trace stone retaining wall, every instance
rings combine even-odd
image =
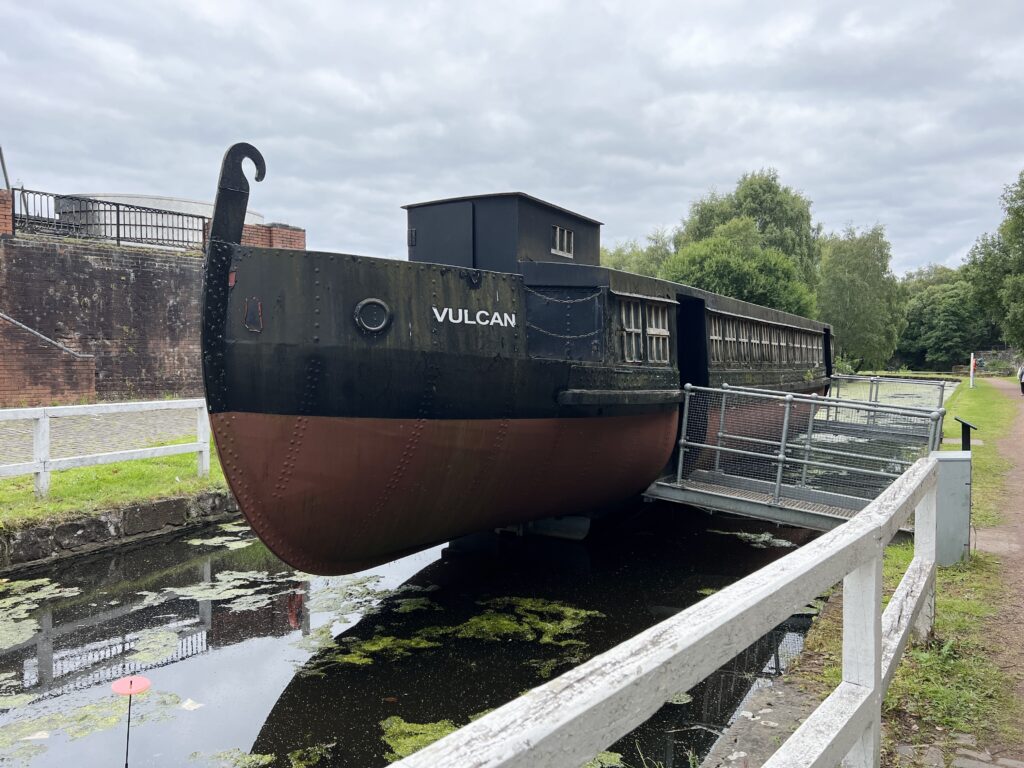
[[[56,522],[15,530],[0,530],[0,573],[47,564],[66,557],[107,549],[138,541],[236,517],[239,510],[234,499],[226,490],[190,496],[157,500],[96,513],[85,514]]]

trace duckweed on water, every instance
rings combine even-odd
[[[78,595],[80,590],[74,587],[65,588],[47,578],[13,581],[6,579],[0,579],[0,649],[11,647],[30,640],[38,630],[39,626],[37,621],[31,617],[31,613],[45,601]]]
[[[196,751],[190,755],[190,760],[203,760],[214,768],[265,768],[273,764],[276,759],[276,755],[254,754],[249,754],[237,748],[233,748],[206,756]]]
[[[7,758],[25,759],[25,740],[40,732],[62,732],[72,741],[116,726],[126,720],[127,704],[121,697],[111,695],[94,702],[63,712],[52,712],[25,719],[15,720],[0,727],[0,764]],[[174,710],[181,702],[180,697],[171,693],[154,693],[150,691],[134,697],[132,720],[133,726],[164,719],[174,716]],[[41,744],[28,744],[34,754],[44,750],[45,746]]]
[[[735,537],[754,548],[761,549],[766,549],[770,547],[783,548],[795,548],[795,544],[785,539],[774,537],[770,532],[758,533],[752,533],[740,531],[734,531],[712,530],[709,529],[707,533],[711,533]]]
[[[294,587],[294,577],[288,573],[271,574],[261,571],[224,571],[216,574],[214,582],[203,582],[186,586],[166,587],[163,592],[180,598],[202,601],[231,601],[225,606],[233,612],[255,610],[268,606],[273,597],[289,592]],[[139,593],[147,595],[147,601],[152,593]]]
[[[377,635],[367,640],[354,639],[348,642],[335,653],[330,656],[331,660],[341,663],[363,665],[372,663],[377,656],[392,660],[409,656],[413,650],[419,650],[427,648],[439,647],[439,643],[422,637],[402,638],[385,635]]]
[[[458,726],[450,720],[442,720],[431,723],[416,723],[408,722],[398,716],[391,716],[384,720],[380,724],[383,730],[382,740],[386,743],[390,750],[384,757],[390,762],[404,758],[457,730]]]
[[[593,760],[586,763],[582,768],[619,768],[624,767],[623,756],[619,753],[607,751],[599,753]]]
[[[171,656],[177,651],[179,640],[177,633],[169,630],[151,629],[141,631],[133,647],[132,653],[126,659],[140,663],[156,663],[164,660]]]
[[[293,751],[288,754],[289,764],[290,768],[312,768],[321,764],[321,761],[330,759],[335,743],[319,744]]]
[[[239,549],[247,547],[254,543],[255,539],[239,539],[232,536],[220,536],[201,539],[189,539],[186,543],[195,546],[220,547],[224,547],[230,550]]]
[[[395,601],[396,608],[395,609],[397,613],[408,613],[419,610],[443,610],[441,607],[428,598],[422,597],[406,598]]]

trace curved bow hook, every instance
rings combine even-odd
[[[240,244],[249,195],[249,184],[241,165],[245,159],[251,160],[256,166],[256,182],[262,181],[266,173],[266,164],[262,155],[252,144],[241,142],[233,145],[227,150],[223,158],[210,231],[210,241]]]

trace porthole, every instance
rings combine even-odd
[[[362,330],[369,333],[380,333],[386,330],[390,324],[392,317],[391,308],[382,300],[374,298],[369,298],[363,300],[356,305],[353,316],[358,327]]]

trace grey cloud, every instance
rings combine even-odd
[[[41,8],[0,4],[0,27],[5,29],[0,135],[12,174],[30,186],[55,191],[128,191],[210,199],[222,150],[239,138],[255,142],[268,158],[268,179],[253,190],[252,206],[269,217],[307,227],[311,247],[396,256],[404,253],[403,203],[456,194],[521,189],[606,221],[605,242],[642,237],[656,227],[676,224],[693,200],[712,188],[729,189],[741,173],[769,165],[814,201],[815,216],[829,229],[882,223],[891,235],[897,269],[958,260],[978,235],[998,225],[1000,189],[1024,167],[1020,136],[1024,107],[1017,80],[1024,65],[1024,7],[1010,0],[986,4],[804,2],[777,8],[750,3],[505,2],[501,3],[244,3],[191,1],[136,6],[55,2]]]

